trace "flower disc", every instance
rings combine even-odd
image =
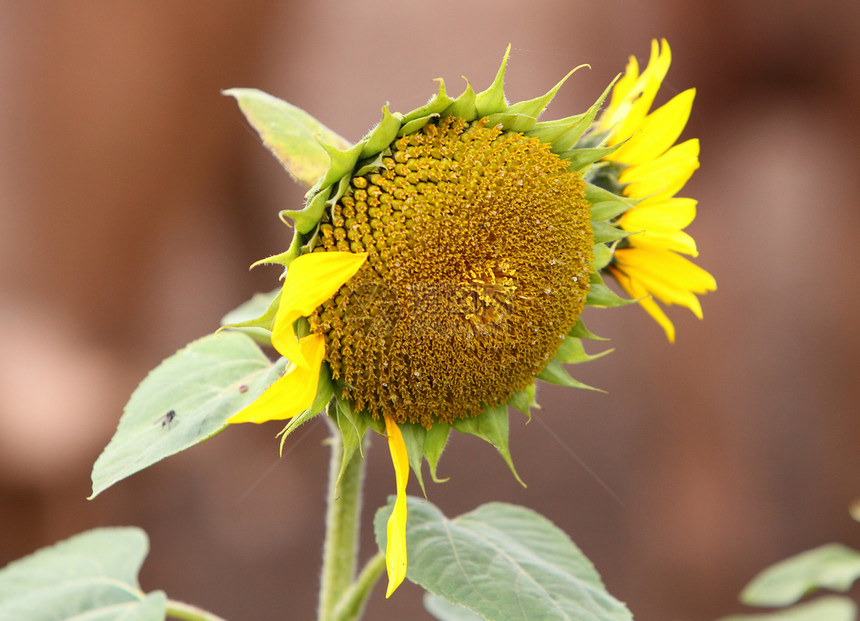
[[[398,422],[419,422],[425,426],[479,414],[487,406],[496,406],[533,382],[534,376],[545,367],[580,314],[588,291],[593,237],[582,175],[567,170],[570,162],[550,152],[550,145],[522,134],[486,126],[486,118],[470,123],[455,117],[447,117],[400,138],[381,154],[375,171],[352,178],[349,189],[325,213],[313,250],[367,252],[369,258],[356,275],[310,317],[311,330],[325,336],[327,361],[346,398],[375,417],[386,414]]]

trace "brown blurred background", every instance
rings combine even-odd
[[[744,583],[766,564],[830,540],[860,547],[860,525],[851,521],[846,508],[860,493],[858,266],[854,251],[860,220],[860,4],[852,0],[805,2],[771,0],[639,1],[353,2],[8,2],[0,4],[0,544],[0,565],[81,530],[101,525],[138,525],[148,530],[153,549],[141,576],[145,589],[160,589],[234,620],[313,619],[324,510],[325,425],[318,421],[291,439],[286,457],[277,460],[276,425],[238,427],[119,484],[88,503],[90,468],[115,428],[122,405],[148,370],[185,343],[214,329],[223,313],[276,281],[276,270],[245,271],[252,261],[283,250],[290,236],[275,214],[300,205],[303,193],[261,146],[221,88],[254,85],[303,107],[353,141],[378,121],[384,101],[405,112],[427,100],[441,75],[458,94],[465,74],[479,90],[489,85],[507,43],[513,45],[506,90],[513,101],[541,94],[570,68],[586,61],[593,67],[570,80],[549,110],[550,119],[586,108],[633,53],[645,61],[651,37],[667,37],[675,54],[662,99],[693,85],[699,90],[686,136],[702,138],[702,166],[683,193],[699,199],[699,217],[689,230],[700,243],[700,264],[716,275],[720,290],[704,298],[704,322],[679,309],[671,313],[680,333],[674,346],[637,307],[585,314],[591,330],[612,338],[615,354],[574,370],[579,379],[609,390],[604,394],[541,388],[539,420],[526,426],[513,415],[512,450],[528,489],[521,488],[492,449],[470,437],[455,436],[439,467],[450,483],[429,486],[430,499],[452,516],[492,499],[521,503],[545,514],[572,536],[596,565],[612,593],[626,602],[639,620],[704,621],[742,609],[735,600]],[[369,455],[365,556],[372,550],[370,516],[394,488],[388,453],[378,440]],[[377,588],[367,619],[424,619],[418,588],[407,584],[387,603]]]

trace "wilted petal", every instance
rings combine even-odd
[[[284,283],[279,306],[275,319],[271,340],[276,350],[297,366],[309,368],[309,363],[304,357],[299,347],[292,324],[300,317],[309,316],[320,304],[334,295],[359,269],[367,258],[367,253],[335,252],[316,252],[299,256],[290,263]]]
[[[407,566],[407,555],[405,533],[407,515],[406,492],[409,470],[407,450],[400,430],[396,423],[390,417],[384,416],[390,452],[395,471],[397,495],[393,511],[387,524],[386,566],[389,580],[386,594],[386,598],[390,597],[405,578]]]
[[[275,382],[257,399],[226,422],[230,424],[249,422],[262,423],[271,420],[285,420],[303,412],[311,406],[316,396],[320,369],[325,352],[325,341],[322,335],[312,334],[301,339],[296,345],[309,365],[305,368],[294,364],[290,370]]]

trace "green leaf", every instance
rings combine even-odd
[[[250,337],[236,332],[224,332],[218,335],[210,335],[193,342],[164,361],[145,378],[131,396],[112,439],[95,463],[92,474],[93,488],[92,498],[117,482],[167,457],[199,443],[220,432],[226,425],[226,420],[252,402],[282,374],[286,361],[282,359],[273,364]]]
[[[423,603],[426,610],[439,621],[483,621],[484,617],[478,615],[466,608],[454,604],[441,597],[429,593],[425,593],[423,599]]]
[[[507,405],[503,404],[494,408],[487,407],[483,413],[474,417],[456,419],[452,427],[459,432],[472,434],[489,443],[496,448],[509,467],[512,473],[519,483],[525,487],[524,483],[517,473],[512,460],[509,448],[509,420],[508,418]]]
[[[268,292],[254,294],[251,298],[226,314],[221,320],[221,326],[227,326],[233,324],[246,324],[254,322],[271,325],[277,310],[277,305],[275,301],[281,291],[280,287]]]
[[[633,618],[625,606],[607,592],[592,564],[566,535],[546,518],[526,508],[503,503],[489,503],[454,519],[447,519],[432,503],[409,497],[406,531],[408,558],[407,578],[432,593],[488,619],[500,621],[627,621]],[[375,532],[378,545],[385,550],[387,520],[393,505],[393,497],[387,506],[378,511],[375,518]]]
[[[842,592],[847,591],[860,576],[860,553],[841,544],[832,543],[795,555],[764,570],[751,581],[741,593],[741,601],[748,605],[761,606],[781,606],[794,603],[810,592],[820,588],[826,588]]]
[[[772,613],[734,615],[722,618],[717,621],[855,621],[857,613],[857,606],[849,598],[837,596],[825,596],[806,603]]]
[[[139,570],[148,552],[148,538],[142,530],[135,528],[99,528],[80,534],[11,563],[0,571],[0,621],[58,621],[62,619],[83,619],[98,621],[163,621],[166,614],[166,598],[163,592],[155,592],[148,595],[142,592],[138,580]]]
[[[331,161],[326,151],[318,142],[317,138],[338,149],[345,150],[352,146],[350,142],[328,128],[306,112],[295,106],[257,89],[234,88],[223,91],[223,94],[234,97],[251,126],[257,131],[264,144],[298,182],[310,188],[326,173]]]

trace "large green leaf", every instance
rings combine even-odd
[[[303,110],[260,90],[248,88],[232,88],[223,93],[235,98],[248,121],[257,132],[265,145],[296,180],[307,187],[312,187],[326,172],[332,160],[316,138],[340,150],[351,148],[351,143],[334,132]]]
[[[721,618],[717,621],[855,621],[857,613],[857,608],[853,601],[846,597],[834,596],[824,596],[809,602],[771,613],[766,613],[735,615]]]
[[[423,599],[424,606],[429,613],[439,621],[482,621],[483,617],[479,616],[473,612],[460,606],[455,605],[443,598],[426,592]]]
[[[431,502],[409,497],[406,533],[408,560],[407,579],[456,605],[464,607],[484,618],[496,621],[628,621],[633,618],[627,608],[607,592],[592,564],[566,535],[547,519],[526,508],[502,503],[489,503],[454,519],[447,519]],[[378,545],[384,550],[386,542],[386,524],[393,506],[393,497],[387,506],[378,511],[375,518],[375,532]]]
[[[210,335],[193,342],[164,361],[141,382],[126,406],[115,434],[94,465],[92,498],[115,483],[167,457],[208,439],[226,427],[226,420],[257,398],[282,373],[286,362],[282,359],[273,364],[249,336],[234,332],[224,332],[217,335]]]
[[[741,594],[741,601],[748,605],[761,606],[782,606],[794,603],[810,592],[820,588],[826,588],[843,592],[848,590],[860,576],[860,552],[836,543],[832,543],[795,555],[764,570],[747,585]]]
[[[148,552],[148,541],[144,532],[136,528],[101,528],[82,533],[10,564],[0,571],[0,621],[56,621],[78,619],[90,621],[163,621],[166,613],[166,598],[163,592],[142,593],[138,581],[138,572]]]

